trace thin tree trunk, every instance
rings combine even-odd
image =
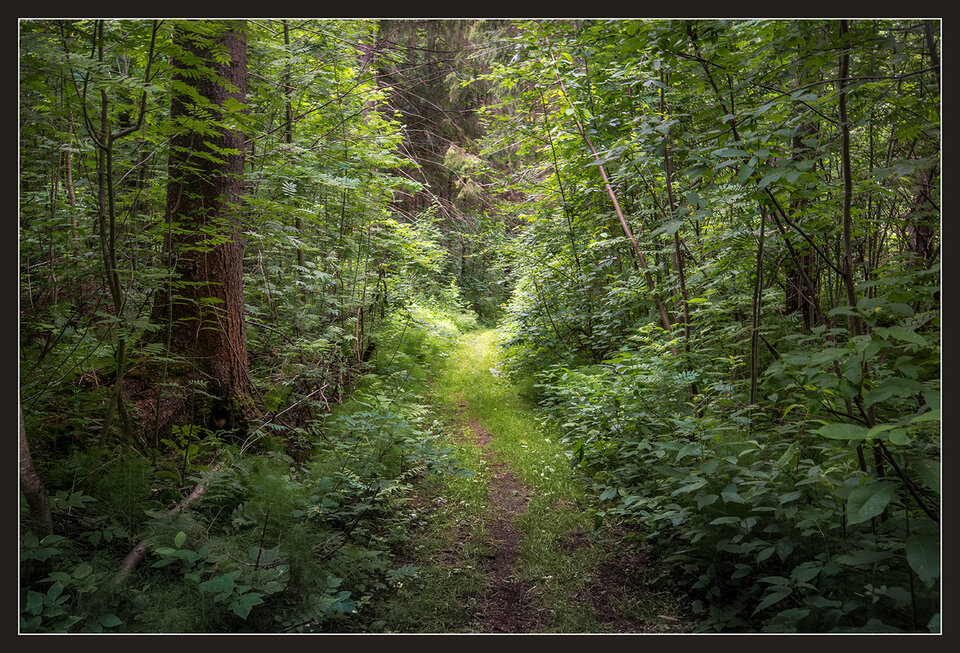
[[[687,290],[683,258],[678,228],[673,235],[677,271],[683,306],[684,347],[686,354],[690,354],[690,319],[689,298]],[[669,148],[670,138],[669,133],[664,136],[666,143],[664,149],[664,167],[668,201],[671,217],[676,220],[676,204],[673,191],[671,165]],[[664,88],[660,88],[660,108],[661,116],[665,119],[667,110],[666,105]],[[690,388],[692,396],[696,397],[699,393],[696,381],[691,381]],[[661,72],[661,83],[668,83],[662,70]],[[696,410],[699,415],[699,409]]]
[[[18,405],[19,417],[19,469],[20,489],[26,497],[32,515],[35,521],[36,532],[39,538],[41,539],[53,533],[53,522],[47,492],[35,469],[26,435],[22,407]]]
[[[856,307],[857,301],[853,275],[851,206],[852,202],[852,178],[850,154],[850,130],[848,120],[846,102],[847,98],[846,81],[849,71],[849,45],[845,38],[849,32],[846,20],[839,20],[839,30],[842,52],[839,65],[840,90],[839,99],[839,118],[841,125],[841,144],[843,187],[843,206],[842,210],[843,232],[843,276],[848,306]],[[848,329],[852,335],[858,335],[861,331],[860,319],[852,314],[847,316]]]
[[[924,21],[924,33],[932,64],[937,78],[938,89],[940,85],[940,61],[933,32],[932,21]]]
[[[554,163],[554,173],[557,180],[558,187],[560,194],[571,243],[571,249],[577,268],[579,282],[583,274],[578,252],[578,247],[576,243],[570,213],[560,172],[558,159],[554,142],[550,132],[550,127],[545,99],[541,90],[540,96],[545,126],[545,134],[551,149],[551,153]]]
[[[293,139],[293,126],[291,71],[291,66],[289,62],[290,48],[289,21],[283,19],[284,46],[286,50],[287,62],[284,69],[283,82],[285,101],[285,118],[284,139],[287,145],[292,145]],[[297,251],[298,277],[303,281],[304,256],[303,249],[298,244]],[[299,238],[302,238],[302,220],[299,212],[295,212],[295,228]],[[306,292],[306,288],[302,288],[302,294]]]
[[[59,169],[61,158],[59,152],[54,152],[51,158],[51,180],[49,192],[50,226],[50,230],[48,248],[48,255],[50,271],[51,297],[51,303],[55,306],[58,302],[58,282],[56,274],[55,255],[55,240],[57,209],[57,198],[59,187]]]
[[[763,256],[765,240],[765,229],[766,217],[761,205],[760,210],[760,231],[758,239],[753,300],[753,309],[751,335],[751,371],[749,404],[755,404],[757,399],[757,391],[759,371],[759,345],[762,301],[763,275]]]
[[[106,89],[100,89],[100,129],[95,128],[87,115],[84,104],[84,115],[89,134],[97,149],[97,225],[106,281],[110,293],[117,322],[113,327],[117,342],[115,350],[116,372],[108,409],[103,423],[102,434],[109,435],[115,412],[119,409],[124,435],[129,438],[133,433],[133,426],[123,401],[122,390],[126,359],[127,342],[120,331],[124,302],[117,261],[117,228],[113,173],[113,148],[116,141],[140,129],[146,112],[146,89],[141,94],[139,113],[135,123],[116,132],[110,132],[109,113],[109,100]],[[94,50],[100,63],[104,62],[104,20],[99,20],[94,27]],[[153,21],[153,27],[144,77],[145,83],[149,82],[158,26],[158,21]]]
[[[645,258],[626,220],[615,193],[612,188],[604,166],[600,162],[600,158],[591,140],[587,134],[576,112],[574,118],[581,136],[589,148],[596,162],[604,182],[605,189],[610,197],[622,229],[634,251],[638,262],[643,269],[648,288],[651,293],[660,316],[663,327],[669,333],[671,329],[671,323],[665,306],[655,289],[653,277]],[[556,75],[561,91],[568,102],[572,106],[564,84],[556,67],[556,59],[553,57]],[[677,354],[676,348],[670,345],[671,353]],[[550,53],[553,58],[552,48]]]
[[[793,246],[774,208],[770,213],[788,251],[796,270],[798,271],[806,287],[806,293],[803,299],[808,302],[813,311],[814,320],[819,324],[824,324],[824,315],[820,302],[817,289],[813,281],[809,275],[801,257]]]
[[[112,141],[109,120],[109,100],[105,89],[101,89],[100,133],[97,140],[98,150],[97,166],[98,170],[98,229],[106,282],[112,299],[115,317],[117,321],[112,327],[117,344],[114,353],[116,370],[108,407],[103,423],[102,432],[105,437],[109,436],[118,405],[122,398],[123,375],[126,355],[126,341],[120,332],[123,306],[123,295],[118,276],[116,258],[115,217],[113,213],[112,190]],[[98,52],[98,60],[102,63],[104,59],[104,21],[97,22]]]
[[[684,320],[683,324],[685,339],[685,347],[688,354],[690,349],[690,324],[689,297],[687,292],[683,260],[683,254],[681,248],[678,228],[674,233],[674,242],[676,263],[683,304]],[[676,219],[676,204],[673,191],[669,148],[670,136],[666,135],[667,142],[664,151],[664,171],[671,217]],[[660,109],[662,117],[666,117],[666,107],[664,89],[660,88]],[[661,70],[661,83],[667,83]],[[693,394],[697,394],[695,384]]]
[[[76,201],[75,186],[73,178],[72,163],[73,131],[73,127],[72,112],[68,111],[67,120],[67,126],[68,140],[65,155],[65,180],[68,196],[68,200],[71,211],[71,234],[75,240],[78,236],[77,231],[78,227],[76,211]]]

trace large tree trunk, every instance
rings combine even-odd
[[[176,283],[156,304],[154,318],[168,322],[170,349],[187,358],[208,384],[207,391],[215,397],[194,420],[216,429],[244,428],[252,414],[245,330],[240,222],[244,139],[243,134],[220,126],[217,135],[201,134],[186,128],[171,139],[166,214],[173,225],[165,250],[176,257]],[[209,104],[203,107],[217,120],[223,119],[223,108],[230,98],[244,103],[247,83],[246,43],[241,23],[229,22],[219,24],[216,36],[202,38],[182,25],[175,28],[174,43],[200,59],[215,75],[177,75],[178,82],[193,87]],[[184,93],[176,93],[172,99],[171,116],[174,121],[191,115],[198,102]],[[210,50],[215,48],[229,54],[229,64],[218,63]],[[195,66],[178,60],[175,64],[189,70]]]

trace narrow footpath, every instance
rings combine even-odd
[[[532,408],[521,399],[517,388],[499,378],[494,330],[465,334],[434,380],[433,395],[454,438],[454,453],[470,473],[421,498],[428,523],[416,537],[414,563],[422,570],[418,586],[397,598],[412,602],[404,609],[396,604],[385,628],[392,631],[507,633],[554,632],[673,632],[685,630],[676,601],[661,588],[654,590],[657,574],[642,553],[631,552],[622,539],[623,533],[596,529],[586,481],[571,467],[563,445],[540,425]],[[401,620],[403,614],[421,616],[414,626]]]

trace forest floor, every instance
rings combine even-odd
[[[688,631],[692,626],[676,596],[660,583],[658,569],[645,554],[628,543],[622,530],[598,526],[594,503],[583,476],[571,467],[564,447],[539,423],[531,406],[522,399],[517,388],[498,378],[494,331],[468,333],[432,381],[433,396],[453,437],[453,454],[469,473],[421,489],[415,501],[424,518],[414,535],[407,562],[419,569],[417,578],[403,587],[380,613],[376,628],[391,632],[466,632],[489,633],[585,632],[651,633]]]

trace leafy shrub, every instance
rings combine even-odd
[[[765,370],[762,387],[766,404],[763,409],[733,401],[744,382],[731,385],[721,359],[685,372],[682,358],[670,354],[652,326],[638,331],[631,347],[598,364],[575,367],[555,364],[537,374],[542,410],[566,435],[572,464],[581,464],[593,475],[603,506],[598,516],[630,524],[695,598],[690,608],[701,617],[699,629],[785,632],[939,630],[939,381],[935,343],[936,314],[915,311],[897,291],[861,303],[857,313],[872,327],[872,334],[841,340],[842,332],[823,328],[781,340],[793,345]],[[844,402],[863,406],[875,423],[872,427],[844,417]],[[912,281],[918,307],[937,290]],[[690,381],[697,381],[701,395],[690,397]]]

